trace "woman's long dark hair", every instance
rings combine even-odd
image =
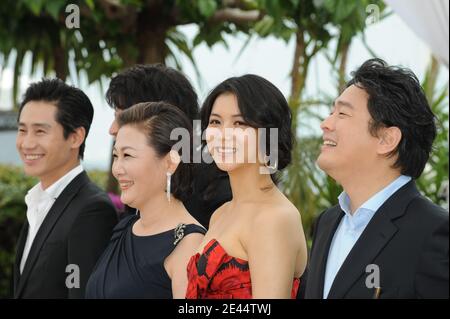
[[[270,151],[270,129],[274,128],[278,129],[278,149],[276,150],[278,158],[277,165],[278,170],[284,169],[291,161],[291,153],[294,141],[292,130],[292,116],[291,111],[287,102],[280,90],[267,80],[259,76],[251,74],[248,74],[243,76],[230,78],[224,81],[214,88],[210,93],[203,104],[201,111],[202,133],[207,128],[214,103],[219,96],[223,94],[232,94],[236,96],[239,109],[245,121],[253,128],[266,128],[266,142],[265,149]],[[279,180],[279,172],[271,174],[273,180],[276,185]],[[208,196],[212,195],[214,185],[211,184],[208,191]],[[203,140],[203,149],[207,145]]]

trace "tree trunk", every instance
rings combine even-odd
[[[291,94],[289,100],[289,104],[291,108],[292,114],[292,126],[293,130],[297,135],[297,126],[298,112],[300,105],[302,95],[307,77],[310,58],[306,51],[306,45],[303,31],[299,30],[296,34],[296,46],[294,56],[293,65],[291,73],[292,82],[291,83]]]
[[[167,53],[165,42],[167,32],[170,27],[168,23],[168,17],[162,15],[160,6],[156,5],[157,6],[149,7],[138,15],[137,28],[137,46],[139,49],[139,54],[137,59],[137,63],[142,64],[164,63]]]
[[[341,58],[340,60],[339,71],[339,82],[338,84],[339,94],[345,89],[346,81],[346,77],[347,65],[348,55],[350,47],[351,42],[350,42],[343,44],[340,54]]]
[[[303,32],[299,30],[296,34],[296,44],[294,56],[293,65],[291,73],[291,80],[292,78],[291,87],[291,91],[290,102],[298,103],[303,89],[305,76],[304,75],[305,70],[306,50],[304,36]]]
[[[435,91],[435,89],[437,77],[439,73],[439,62],[432,54],[429,68],[427,72],[427,80],[426,87],[424,88],[427,98],[430,104],[433,100],[433,95]]]
[[[56,74],[56,77],[62,80],[63,81],[65,81],[68,74],[68,67],[67,54],[65,48],[64,50],[61,46],[57,46],[53,48],[54,61],[55,61],[54,69]]]
[[[164,63],[166,55],[165,39],[166,37],[167,29],[159,25],[157,29],[147,29],[143,32],[139,34],[138,38],[139,52],[137,63],[141,64],[145,64]]]

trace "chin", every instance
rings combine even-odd
[[[328,172],[332,167],[333,160],[327,159],[322,153],[318,158],[316,162],[318,167],[322,170],[328,174]]]
[[[327,160],[319,158],[316,163],[318,167],[334,180],[339,183],[338,179],[335,177],[339,176],[339,173],[342,173],[342,169],[345,167],[340,166],[339,168],[334,161]]]
[[[126,205],[130,207],[135,208],[133,205],[133,201],[131,200],[130,199],[127,195],[125,195],[122,193],[120,197],[121,202]]]
[[[44,175],[42,171],[43,170],[41,170],[31,167],[24,166],[24,173],[29,176],[39,178],[40,176]]]
[[[217,164],[216,162],[217,167],[221,170],[227,172],[231,172],[238,168],[241,165],[234,163],[221,163]]]

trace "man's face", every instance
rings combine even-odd
[[[65,174],[78,159],[79,146],[74,139],[72,134],[65,140],[62,125],[56,122],[56,117],[57,107],[49,102],[37,101],[30,101],[24,106],[20,115],[18,126],[18,133],[16,139],[16,146],[24,165],[24,170],[27,175],[38,177],[41,181],[44,187],[49,186]]]
[[[113,136],[114,138],[118,136],[117,135],[119,128],[117,121],[117,118],[122,111],[121,109],[116,108],[115,111],[114,115],[114,119],[110,126],[109,130],[109,134]]]
[[[368,99],[367,93],[362,89],[352,85],[345,90],[336,100],[333,105],[331,114],[321,123],[321,128],[323,132],[323,144],[317,162],[320,168],[339,182],[343,179],[362,173],[374,168],[379,158],[377,154],[377,146],[379,142],[378,138],[371,135],[369,131],[369,123],[371,117],[367,107]]]

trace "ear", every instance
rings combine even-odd
[[[401,130],[397,127],[393,126],[394,127],[381,128],[378,133],[379,142],[377,146],[377,153],[380,155],[387,155],[396,149],[401,140],[402,136]]]
[[[181,158],[178,152],[174,150],[171,150],[166,156],[165,160],[166,162],[166,167],[168,173],[169,171],[172,175],[176,170],[181,161]]]
[[[86,135],[86,131],[84,127],[77,127],[74,132],[71,133],[69,137],[71,140],[72,145],[71,146],[73,149],[78,148],[81,146],[85,139]]]

